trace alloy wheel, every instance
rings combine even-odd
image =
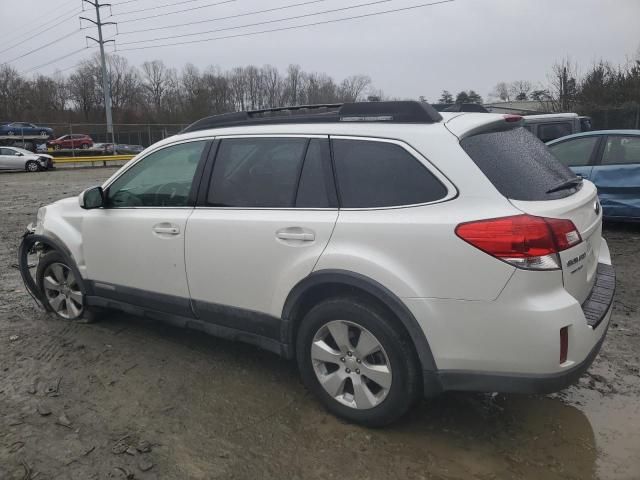
[[[314,336],[311,348],[311,358],[314,371],[320,384],[329,395],[342,404],[355,409],[362,410],[377,407],[387,396],[391,386],[393,374],[389,358],[379,340],[369,331],[356,323],[344,320],[334,320],[323,325]]]
[[[43,286],[45,295],[48,303],[55,312],[62,317],[68,319],[74,319],[80,317],[83,311],[83,296],[74,274],[68,266],[57,262],[46,267],[43,277]]]

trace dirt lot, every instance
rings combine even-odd
[[[113,169],[78,169],[35,174],[0,174],[0,479],[92,479],[115,478],[164,479],[260,478],[453,479],[640,479],[640,227],[608,226],[606,232],[618,274],[618,287],[612,324],[602,352],[580,384],[554,396],[518,396],[458,394],[423,402],[408,418],[385,430],[369,430],[346,424],[327,414],[305,391],[292,364],[253,347],[212,338],[116,313],[96,325],[71,324],[44,315],[26,293],[14,266],[20,235],[40,205],[71,195],[110,176]]]

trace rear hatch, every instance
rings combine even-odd
[[[459,135],[461,146],[501,194],[523,213],[539,217],[571,220],[580,234],[582,241],[560,252],[559,256],[563,277],[564,288],[582,304],[592,290],[595,280],[601,239],[601,217],[596,188],[591,182],[583,181],[554,157],[543,143],[532,134],[516,124],[514,128],[503,122],[503,128],[499,128],[494,120],[483,130],[475,126],[471,135]]]

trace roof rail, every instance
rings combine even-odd
[[[430,105],[423,102],[413,101],[390,101],[386,102],[361,102],[338,104],[330,104],[308,105],[281,107],[223,114],[207,117],[197,121],[185,128],[181,133],[185,133],[214,128],[249,125],[272,124],[303,123],[365,122],[422,123],[436,123],[443,119],[441,115]]]

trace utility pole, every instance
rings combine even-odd
[[[96,20],[84,17],[79,18],[90,22],[97,26],[98,30],[98,40],[88,35],[86,38],[94,41],[99,44],[100,51],[103,88],[107,127],[107,136],[110,136],[114,154],[116,153],[114,132],[113,127],[110,84],[106,64],[104,48],[104,44],[110,42],[116,42],[113,39],[104,41],[102,31],[103,25],[118,25],[114,22],[101,22],[100,9],[103,7],[111,7],[111,4],[104,3],[100,5],[99,0],[81,0],[91,5],[95,8],[96,14]]]

